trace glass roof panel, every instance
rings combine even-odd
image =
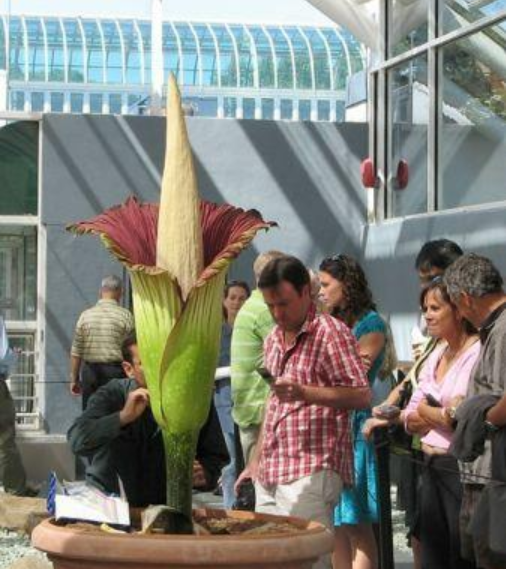
[[[5,21],[2,19],[0,22],[0,69],[6,69],[6,38]]]
[[[202,59],[203,75],[203,86],[218,86],[218,63],[216,49],[212,35],[207,26],[200,24],[194,24],[194,28],[198,36]]]
[[[163,51],[164,71],[166,78],[171,71],[175,76],[177,78],[179,78],[179,71],[181,63],[180,61],[176,36],[170,24],[164,22],[163,27],[162,41],[163,43]]]
[[[164,22],[163,30],[164,70],[183,76],[183,85],[199,86],[201,65],[203,87],[237,87],[238,83],[237,71],[239,67],[239,87],[252,88],[255,83],[255,65],[258,61],[259,88],[272,89],[276,86],[276,68],[279,89],[294,89],[294,83],[290,45],[281,28],[274,25],[268,26],[231,24],[228,31],[226,24],[193,23],[195,36],[188,22],[175,22],[174,26],[180,36],[182,57],[179,49],[176,35],[170,23]],[[64,26],[68,49],[68,70],[70,82],[82,82],[84,78],[83,64],[87,65],[87,80],[91,83],[103,83],[104,66],[107,83],[123,83],[122,65],[124,60],[127,84],[140,85],[142,81],[141,68],[144,59],[144,82],[149,85],[151,72],[151,27],[149,21],[115,20],[104,18],[101,22],[104,36],[103,41],[96,19],[81,18],[87,49],[83,50],[79,21],[75,18],[65,18]],[[314,65],[315,87],[319,90],[330,90],[332,73],[337,90],[345,89],[348,74],[364,69],[362,47],[348,31],[335,28],[302,27],[303,33],[295,26],[287,26],[283,29],[293,45],[297,89],[312,89],[311,54]],[[23,31],[20,18],[12,16],[10,20],[10,75],[12,79],[23,80],[26,60],[30,80],[45,80],[45,56],[43,28],[38,17],[26,18],[29,46],[28,54],[24,54]],[[48,80],[53,81],[64,81],[64,40],[58,19],[46,16]],[[138,42],[137,25],[142,37],[142,42]],[[4,44],[0,29],[0,46]],[[123,44],[118,30],[118,24],[121,29]],[[2,53],[0,48],[0,66],[2,66]],[[329,53],[322,35],[328,43]]]
[[[271,45],[267,36],[260,26],[252,26],[249,28],[256,44],[259,72],[259,79],[260,87],[271,88],[275,88],[275,74],[274,63]]]
[[[293,48],[295,56],[295,63],[297,78],[297,88],[304,89],[311,89],[312,87],[311,65],[310,56],[305,40],[297,28],[291,27],[285,27],[286,32],[290,38]]]
[[[67,40],[68,56],[68,76],[70,82],[84,82],[83,63],[83,44],[80,29],[77,20],[73,19],[64,19],[64,27]]]
[[[309,40],[312,49],[315,71],[315,75],[316,89],[321,89],[328,90],[331,86],[330,75],[331,71],[329,67],[329,59],[327,49],[323,39],[317,31],[313,28],[304,28],[304,32]]]
[[[44,42],[43,31],[40,19],[38,18],[26,18],[26,26],[28,37],[28,64],[29,80],[38,81],[45,81],[45,63]]]
[[[142,49],[137,32],[134,26],[134,22],[124,20],[119,22],[123,37],[125,49],[126,81],[129,84],[141,84],[142,80],[141,75],[141,53]]]
[[[181,40],[183,56],[183,84],[190,86],[199,85],[198,52],[194,36],[188,24],[184,23],[176,23],[175,26]]]
[[[237,63],[232,38],[224,25],[216,24],[212,24],[211,26],[216,36],[218,42],[221,66],[221,83],[222,87],[235,87],[237,84]]]
[[[97,22],[93,20],[87,20],[82,22],[86,41],[87,59],[88,82],[93,83],[102,83],[104,80],[103,73],[104,57],[102,41]]]
[[[273,40],[276,54],[278,69],[278,88],[290,89],[294,89],[293,78],[293,71],[290,47],[287,40],[279,27],[267,26],[266,28]]]
[[[65,79],[64,68],[65,64],[64,59],[64,47],[62,30],[58,20],[46,18],[45,21],[48,45],[49,80],[52,81],[63,82]]]
[[[254,87],[253,52],[253,48],[250,43],[250,41],[243,26],[237,25],[231,25],[230,29],[236,40],[238,49],[239,59],[240,87]]]
[[[11,18],[9,28],[10,38],[9,47],[10,51],[9,58],[9,75],[10,79],[24,79],[24,72],[26,57],[24,45],[24,33],[20,18]]]
[[[106,20],[101,22],[102,28],[104,33],[106,65],[106,79],[107,83],[122,83],[123,79],[122,74],[122,51],[121,40],[115,21]]]
[[[144,51],[145,78],[145,82],[149,84],[151,80],[151,28],[149,23],[145,21],[138,21],[138,26],[141,33]]]

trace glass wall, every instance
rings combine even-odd
[[[389,0],[387,17],[390,23],[389,30],[389,55],[394,56],[403,53],[423,44],[428,40],[428,24],[429,2],[426,0],[414,0],[406,2],[400,2],[397,0]]]
[[[374,69],[372,75],[375,92],[376,163],[380,174],[382,194],[377,201],[379,218],[410,215],[505,201],[506,157],[506,1],[428,0],[395,1],[391,0],[382,15],[388,27],[389,48]],[[398,165],[408,165],[409,178],[406,188],[399,187]],[[399,19],[404,7],[410,5],[412,12],[411,19]]]
[[[440,165],[442,177],[438,195],[438,206],[443,209],[497,201],[506,199],[505,187],[506,169],[506,36],[502,25],[494,26],[450,44],[442,50],[442,103],[439,114],[441,123],[440,142]]]
[[[390,211],[393,216],[400,216],[426,212],[427,206],[427,153],[429,113],[427,79],[427,57],[425,54],[391,69],[388,74],[389,102],[389,111],[387,132],[389,136],[389,153],[387,183],[390,199]],[[408,191],[400,188],[397,173],[401,161],[407,162],[410,166],[412,173]]]
[[[506,0],[445,0],[442,7],[443,13],[443,32],[446,33],[464,27],[469,24],[478,21],[484,17],[494,15],[506,9]]]

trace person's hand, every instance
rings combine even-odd
[[[193,488],[204,488],[208,485],[206,476],[205,471],[202,465],[198,460],[194,460],[193,465],[192,482]]]
[[[374,429],[381,427],[385,427],[389,425],[388,419],[373,417],[366,420],[364,424],[362,429],[362,433],[366,439],[370,439],[373,433]]]
[[[138,388],[128,394],[127,400],[123,408],[120,412],[120,422],[121,426],[131,423],[141,416],[149,404],[149,394],[147,388]]]
[[[377,417],[381,418],[382,415],[380,409],[383,404],[382,402],[381,404],[373,407],[372,408],[371,412],[373,417]]]
[[[82,394],[81,384],[80,383],[79,379],[71,379],[70,382],[69,388],[71,395],[76,397]]]
[[[294,402],[304,400],[304,390],[303,386],[289,379],[278,378],[271,386],[274,393],[282,403]]]
[[[360,352],[360,354],[359,354],[365,369],[368,371],[371,367],[372,363],[371,357],[368,353],[364,352]]]
[[[234,492],[236,496],[238,496],[240,487],[245,481],[250,480],[254,483],[257,477],[258,468],[258,464],[255,460],[251,460],[248,464],[243,470],[237,479],[234,485]]]
[[[421,342],[423,343],[412,344],[412,357],[413,361],[417,361],[422,355],[424,353],[425,343]]]
[[[424,397],[419,403],[417,409],[418,414],[421,418],[425,419],[429,416],[430,417],[431,408],[432,409],[434,409],[428,402],[426,398]]]

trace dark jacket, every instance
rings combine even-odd
[[[137,507],[165,503],[166,483],[164,449],[161,431],[155,421],[149,408],[135,421],[123,427],[120,426],[119,414],[126,402],[129,392],[135,390],[138,386],[134,379],[113,379],[101,388],[90,398],[87,409],[74,423],[69,430],[67,436],[74,454],[88,457],[90,462],[86,469],[86,480],[106,493],[119,493],[118,475],[122,481],[130,506]],[[196,456],[204,468],[209,488],[214,488],[222,469],[229,460],[214,407],[212,406],[206,423],[200,432]]]
[[[478,395],[468,398],[459,405],[456,415],[457,424],[450,448],[450,453],[454,455],[457,459],[463,462],[472,462],[483,453],[488,434],[485,424],[485,420],[486,414],[491,407],[497,403],[499,397],[495,395],[490,394],[488,395]]]
[[[472,535],[475,541],[487,549],[487,557],[498,566],[506,564],[506,543],[504,537],[504,528],[506,524],[506,429],[502,428],[491,435],[487,430],[484,422],[487,411],[498,401],[499,397],[495,395],[477,395],[466,400],[458,408],[456,417],[458,421],[450,451],[461,461],[469,462],[477,458],[484,451],[486,439],[491,439],[491,480],[482,479],[478,482],[484,485],[479,500],[475,507],[466,531]]]
[[[469,524],[468,530],[478,542],[485,544],[489,552],[489,558],[494,561],[494,566],[504,566],[506,562],[506,542],[504,532],[506,524],[506,428],[502,428],[492,435],[492,480],[485,485]]]

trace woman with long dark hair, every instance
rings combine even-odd
[[[373,526],[378,520],[376,459],[372,443],[366,441],[362,433],[363,424],[371,415],[370,409],[355,411],[352,417],[352,426],[354,437],[355,487],[344,490],[335,510],[335,548],[333,558],[334,569],[377,569],[377,549]],[[388,330],[384,321],[378,313],[364,272],[356,260],[346,255],[338,255],[325,259],[320,265],[321,298],[333,316],[340,319],[348,325],[356,337],[371,387],[381,370],[387,373],[392,370],[383,370],[388,334]]]

